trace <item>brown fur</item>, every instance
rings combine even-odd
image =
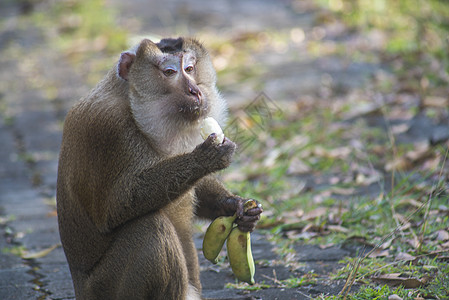
[[[242,214],[242,199],[229,193],[211,174],[228,166],[235,147],[227,138],[221,145],[214,144],[210,136],[204,143],[199,137],[199,120],[210,114],[224,123],[225,105],[215,89],[215,74],[206,51],[197,41],[189,39],[167,39],[155,44],[148,40],[142,41],[136,51],[122,54],[122,59],[91,92],[70,110],[65,121],[59,164],[57,188],[57,208],[61,240],[70,268],[77,299],[185,299],[191,286],[201,293],[197,256],[192,237],[192,220],[195,215],[211,219],[221,215],[232,215],[237,211],[243,225],[252,230],[262,209],[247,215]],[[195,55],[195,74],[178,76],[174,79],[165,78],[160,69],[161,61],[167,60],[174,65],[189,53]],[[198,102],[193,94],[186,92],[186,86],[200,89],[202,99],[199,114],[185,115],[178,107],[190,107]]]

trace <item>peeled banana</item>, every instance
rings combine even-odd
[[[223,142],[224,138],[224,134],[220,126],[217,121],[213,118],[212,117],[208,117],[203,120],[203,122],[201,126],[201,135],[204,140],[207,139],[210,134],[215,133],[217,138],[213,141],[217,144],[221,144]]]
[[[233,227],[233,223],[236,218],[235,214],[234,216],[222,216],[215,219],[209,226],[205,234],[203,241],[203,248],[202,246],[204,256],[210,261],[215,264],[219,261],[217,258],[223,246]]]
[[[230,264],[233,272],[236,277],[240,280],[246,282],[250,284],[254,284],[256,282],[254,281],[255,267],[254,260],[252,254],[251,247],[250,232],[243,232],[235,226],[232,230],[227,239],[227,253]]]

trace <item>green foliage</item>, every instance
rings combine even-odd
[[[382,48],[385,54],[389,55],[389,60],[400,58],[401,62],[396,70],[399,73],[410,72],[410,66],[420,66],[425,72],[420,76],[428,79],[433,86],[447,85],[447,78],[435,72],[435,60],[439,63],[442,70],[449,71],[449,54],[447,50],[449,43],[447,37],[449,33],[449,2],[438,0],[402,0],[398,1],[378,0],[351,0],[347,1],[337,0],[315,0],[320,4],[329,8],[341,18],[350,26],[356,29],[361,30],[368,34],[375,31],[385,33],[385,42]]]

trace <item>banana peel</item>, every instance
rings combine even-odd
[[[242,232],[238,227],[234,227],[229,235],[227,239],[227,253],[230,264],[233,272],[236,277],[241,281],[246,282],[250,284],[254,284],[255,265],[251,249],[251,240],[249,232]]]
[[[251,244],[251,237],[250,232],[242,232],[236,225],[232,230],[227,239],[227,252],[229,261],[233,272],[236,277],[241,281],[251,284],[255,283],[254,279],[255,271],[255,265],[252,253]],[[244,212],[246,212],[250,209],[257,207],[257,203],[251,199],[244,202]]]
[[[229,217],[222,216],[217,218],[211,223],[206,232],[203,241],[203,254],[208,260],[215,264],[218,262],[218,256],[226,240],[227,254],[232,270],[238,280],[246,282],[250,284],[254,284],[255,266],[251,248],[251,239],[250,232],[242,232],[234,223],[236,215]],[[250,209],[257,207],[257,203],[251,199],[244,202],[244,213]]]
[[[233,223],[236,218],[235,214],[234,216],[222,216],[215,219],[209,226],[205,234],[203,241],[203,246],[202,248],[204,256],[210,261],[215,264],[218,262],[218,256],[221,250],[233,227]]]

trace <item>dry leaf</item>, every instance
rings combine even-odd
[[[424,284],[424,283],[419,280],[415,278],[408,278],[398,277],[402,274],[400,273],[390,273],[392,274],[387,274],[370,278],[374,281],[381,284],[386,284],[390,286],[395,286],[402,285],[406,288],[415,288],[419,287]]]
[[[428,141],[424,141],[426,142],[419,143],[414,145],[415,149],[408,152],[404,155],[413,162],[423,159],[429,156],[431,153],[430,145]]]
[[[305,226],[304,227],[302,230],[302,233],[307,232],[315,226],[311,223],[310,223]]]
[[[386,250],[376,249],[367,257],[374,258],[381,257],[385,257],[389,256],[389,250]]]
[[[383,243],[379,248],[382,249],[386,249],[390,248],[391,245],[395,238],[392,238],[388,240]]]
[[[392,125],[391,127],[391,131],[394,135],[398,135],[405,132],[410,128],[410,124],[404,123],[405,124]]]
[[[442,249],[442,250],[447,249],[449,250],[449,241],[447,242],[446,242],[438,246]]]
[[[294,224],[300,222],[301,218],[304,214],[304,211],[301,209],[296,209],[298,210],[289,211],[282,214],[282,222],[285,224]]]
[[[36,252],[32,252],[24,251],[22,255],[20,256],[24,259],[33,259],[45,257],[47,255],[52,251],[58,247],[60,246],[60,244],[56,244],[52,246],[43,250]]]
[[[324,250],[325,249],[335,246],[335,243],[331,243],[323,245],[318,245],[319,248]]]
[[[328,150],[320,146],[316,146],[312,151],[313,155],[320,157],[328,158],[333,159],[338,158],[342,159],[347,158],[352,151],[350,147],[341,147]]]
[[[406,242],[414,248],[417,249],[419,247],[420,243],[418,239],[416,238],[418,237],[414,237],[411,239],[407,239]]]
[[[436,233],[436,239],[439,241],[445,241],[449,240],[449,233],[447,231],[443,230],[438,230]]]
[[[404,299],[395,294],[393,294],[389,296],[388,299],[389,300],[402,300]]]
[[[417,259],[415,256],[409,254],[404,252],[400,252],[400,254],[399,252],[397,256],[396,254],[395,260],[398,261],[413,261]]]
[[[429,107],[429,106],[434,107],[440,108],[447,109],[447,108],[449,104],[449,99],[447,98],[435,96],[428,96],[423,99],[423,105]]]
[[[350,230],[344,227],[337,225],[330,225],[326,226],[326,230],[327,228],[328,230],[333,232],[348,233]]]
[[[411,223],[403,216],[397,213],[395,215],[394,213],[394,218],[401,224],[402,224],[400,228],[401,231],[404,231],[410,228],[411,227]]]
[[[264,167],[270,168],[274,166],[278,157],[279,157],[281,153],[279,149],[274,149],[270,151],[262,163]]]
[[[392,161],[388,162],[385,166],[385,170],[389,172],[395,170],[399,171],[409,169],[411,166],[411,162],[405,157],[399,157],[397,158],[396,158]]]
[[[411,198],[406,198],[408,199],[402,199],[399,201],[399,205],[409,205],[414,207],[417,208],[421,207],[423,204],[423,203]]]
[[[292,231],[288,231],[286,234],[286,236],[290,239],[294,240],[299,239],[303,239],[307,240],[317,236],[318,234],[314,232],[306,232]]]
[[[346,196],[353,195],[355,193],[355,189],[353,188],[347,188],[333,187],[329,189],[333,194],[342,195]]]
[[[381,111],[381,105],[374,103],[363,103],[363,104],[356,106],[355,106],[349,111],[343,115],[343,119],[346,121],[353,119],[357,117],[361,117],[380,113]]]

